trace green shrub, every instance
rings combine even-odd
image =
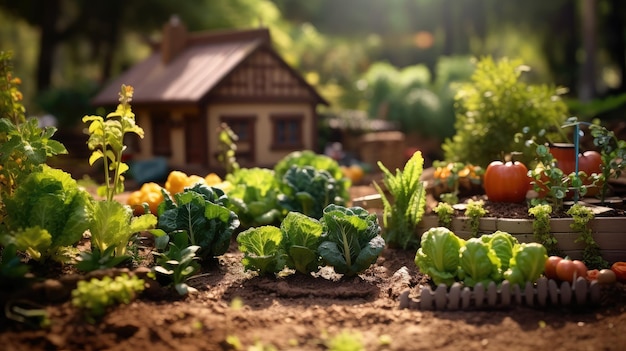
[[[456,134],[451,138],[445,140],[443,147],[445,160],[451,162],[466,162],[485,167],[492,161],[501,158],[502,153],[509,153],[515,151],[526,151],[521,142],[515,140],[515,134],[525,129],[532,135],[542,135],[541,130],[554,131],[545,135],[548,140],[557,136],[553,133],[560,132],[560,127],[568,116],[567,106],[559,96],[562,90],[550,85],[532,85],[521,80],[523,72],[528,71],[528,67],[519,60],[502,59],[496,62],[489,56],[478,61],[470,82],[461,85],[455,97],[456,120],[455,124]],[[528,162],[532,159],[532,155],[525,155],[519,160]]]

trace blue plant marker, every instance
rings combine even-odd
[[[572,123],[568,123],[562,126],[562,128],[571,126],[575,127],[574,139],[575,153],[575,175],[578,179],[579,175],[579,144],[581,131],[580,130],[580,125],[583,124],[587,125],[591,125],[591,123],[577,121],[576,117],[572,117],[567,120],[569,121],[573,121]],[[576,188],[574,196],[574,203],[577,203],[579,198],[579,192]]]

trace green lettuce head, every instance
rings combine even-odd
[[[438,285],[441,284],[451,285],[455,281],[459,267],[460,259],[460,248],[465,245],[465,241],[457,236],[451,231],[444,227],[436,227],[424,232],[421,238],[421,246],[417,251],[415,258],[415,262],[421,272],[430,276],[434,283]]]

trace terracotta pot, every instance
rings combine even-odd
[[[550,152],[557,162],[557,167],[562,170],[565,175],[569,175],[576,170],[576,150],[574,144],[564,143],[554,143],[549,146]],[[599,153],[595,151],[587,151],[578,155],[579,171],[585,172],[588,176],[594,173],[601,174],[601,157]],[[594,186],[589,186],[587,189],[586,197],[592,197],[597,195],[602,184],[597,184]],[[588,179],[582,179],[584,185],[591,185],[592,181]],[[571,190],[568,194],[567,198],[572,199],[574,194]]]

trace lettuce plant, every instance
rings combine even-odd
[[[227,193],[230,200],[229,208],[233,210],[237,215],[241,222],[242,227],[246,228],[263,225],[278,225],[284,217],[282,209],[277,200],[280,191],[278,181],[275,176],[274,171],[270,169],[260,168],[242,168],[235,173],[227,175],[227,179],[233,186]]]
[[[199,245],[198,255],[202,260],[224,254],[228,249],[232,235],[239,226],[240,222],[236,214],[227,208],[229,199],[222,189],[207,186],[202,183],[197,183],[191,187],[187,187],[183,192],[176,194],[172,197],[167,191],[163,190],[164,200],[159,206],[157,228],[164,233],[169,235],[181,230],[185,231],[188,235],[190,245]]]
[[[319,270],[320,260],[318,252],[318,248],[323,229],[321,223],[317,220],[297,212],[290,212],[283,221],[280,228],[283,235],[282,243],[286,254],[287,266],[294,269],[298,272],[306,274]]]
[[[510,261],[513,255],[513,248],[517,245],[519,245],[519,241],[515,237],[510,234],[506,232],[500,231],[496,231],[495,233],[482,235],[480,238],[484,243],[488,244],[489,248],[494,251],[495,255],[499,258],[500,263],[499,267],[501,274],[508,269],[510,264]]]
[[[238,234],[237,239],[239,249],[244,255],[242,262],[245,270],[257,271],[261,275],[270,275],[281,271],[286,265],[286,256],[282,247],[283,235],[281,231],[278,227],[268,225],[254,228],[250,228]]]
[[[460,263],[460,249],[466,242],[457,236],[447,228],[441,227],[436,227],[430,229],[422,234],[421,241],[421,246],[417,251],[415,258],[415,262],[421,272],[428,275],[436,285],[443,284],[450,285],[456,281]]]
[[[44,260],[55,254],[60,247],[73,245],[81,239],[83,234],[89,227],[93,211],[93,204],[90,195],[85,191],[79,188],[76,182],[69,173],[43,165],[42,171],[31,173],[19,186],[12,197],[4,199],[7,216],[4,219],[5,230],[8,234],[2,236],[2,245],[15,244],[19,251],[27,252],[32,259],[39,260]]]
[[[385,246],[385,241],[380,234],[381,230],[376,214],[370,214],[365,209],[358,207],[352,207],[348,208],[338,205],[331,204],[326,207],[320,221],[323,228],[323,232],[319,246],[319,253],[325,263],[333,267],[335,272],[349,276],[354,276],[368,268],[371,264],[375,262]]]
[[[522,287],[528,282],[533,282],[537,280],[545,270],[545,263],[548,258],[546,248],[542,245],[538,243],[522,243],[514,247],[510,268],[504,272],[504,278],[512,284],[515,284]]]
[[[277,163],[274,168],[275,174],[280,183],[282,182],[285,175],[293,166],[300,166],[298,167],[309,166],[320,171],[326,171],[336,181],[338,196],[342,199],[342,203],[347,202],[350,198],[349,190],[351,185],[350,179],[345,177],[337,161],[328,156],[316,153],[310,150],[303,150],[301,151],[294,151],[286,156]],[[313,218],[320,218],[318,216]]]
[[[285,210],[299,212],[311,217],[316,218],[321,218],[325,207],[331,204],[342,205],[346,203],[341,195],[342,191],[341,186],[333,176],[328,171],[317,169],[312,166],[300,166],[292,165],[286,172],[282,179],[281,188],[282,193],[279,197],[279,203]]]
[[[405,165],[403,170],[397,170],[395,175],[390,172],[379,160],[378,165],[383,172],[384,176],[383,183],[393,199],[388,199],[385,191],[374,181],[374,185],[380,195],[383,202],[383,225],[385,229],[383,236],[387,244],[391,246],[396,246],[406,249],[410,247],[415,248],[419,246],[419,241],[415,233],[415,228],[420,221],[425,211],[426,195],[424,184],[420,179],[423,169],[424,160],[419,150],[412,155]]]
[[[459,256],[460,254],[458,277],[463,281],[466,286],[473,287],[478,283],[482,283],[486,287],[490,281],[501,281],[500,264],[500,259],[488,243],[484,243],[481,238],[471,238],[459,249]]]

